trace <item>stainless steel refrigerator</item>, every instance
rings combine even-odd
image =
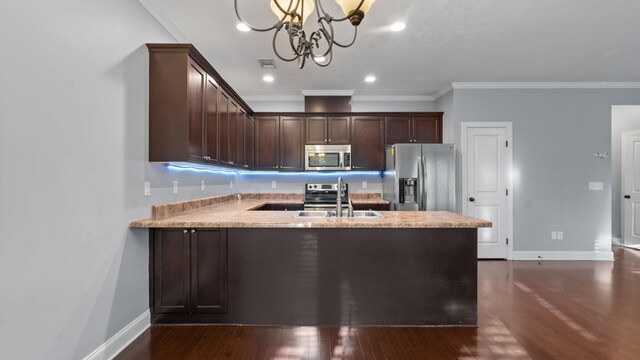
[[[407,211],[445,211],[456,212],[455,190],[456,182],[455,146],[451,144],[398,144],[386,147],[386,169],[383,179],[383,199],[390,201],[392,210]]]

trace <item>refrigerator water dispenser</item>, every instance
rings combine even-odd
[[[418,189],[417,190],[418,178],[400,178],[399,181],[399,203],[403,203],[407,204],[418,203],[418,195],[417,197]]]

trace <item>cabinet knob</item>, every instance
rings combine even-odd
[[[183,233],[186,233],[184,234],[188,233],[188,230],[184,229],[186,230],[183,230]]]
[[[475,198],[471,197],[469,199],[470,202],[475,202]]]
[[[196,231],[197,230],[193,229],[192,228],[191,233],[195,233]]]
[[[328,141],[331,142],[333,140],[329,139]]]

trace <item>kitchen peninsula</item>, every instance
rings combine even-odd
[[[382,218],[295,218],[295,211],[253,211],[269,205],[285,205],[293,207],[302,204],[302,195],[242,194],[240,200],[234,195],[164,205],[154,206],[152,219],[131,222],[131,228],[150,228],[150,304],[153,323],[193,323],[295,325],[444,325],[475,326],[477,322],[477,228],[490,227],[490,222],[447,212],[399,212],[381,211]],[[358,198],[354,195],[354,206],[365,207],[386,203],[380,198]]]

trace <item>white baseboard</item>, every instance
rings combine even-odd
[[[513,260],[595,260],[614,261],[613,252],[609,251],[514,251],[513,256]]]
[[[617,237],[612,237],[612,244],[617,245],[622,245],[622,239]]]
[[[150,312],[148,309],[147,311],[134,320],[130,323],[90,354],[83,359],[85,360],[111,360],[130,344],[150,326]]]

